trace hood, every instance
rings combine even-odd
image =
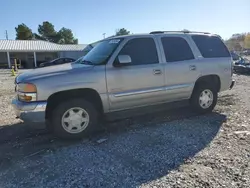
[[[25,82],[29,82],[29,81],[41,78],[47,77],[51,77],[53,76],[67,74],[75,70],[80,69],[82,70],[80,71],[92,69],[93,65],[78,64],[72,63],[67,63],[65,64],[60,65],[45,67],[43,68],[33,69],[29,71],[23,73],[16,77],[16,83]]]

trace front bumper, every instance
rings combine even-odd
[[[15,111],[16,117],[26,122],[45,122],[45,113],[47,102],[29,102],[31,103],[22,102],[17,99],[13,99],[12,101],[12,105]]]

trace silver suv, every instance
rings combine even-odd
[[[85,56],[70,64],[67,64],[33,70],[18,76],[15,80],[17,97],[11,102],[16,112],[17,117],[25,121],[38,122],[46,122],[49,129],[62,138],[79,138],[95,130],[99,126],[98,122],[104,115],[111,114],[123,113],[132,109],[141,109],[148,106],[171,102],[188,100],[193,110],[203,113],[209,112],[213,110],[217,102],[217,96],[218,92],[233,88],[234,83],[232,76],[232,60],[231,55],[219,36],[213,34],[198,32],[173,32],[158,31],[147,34],[142,34],[114,37],[102,40]]]

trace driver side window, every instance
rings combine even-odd
[[[119,53],[118,55],[128,55],[130,56],[132,61],[130,65],[137,65],[154,64],[159,63],[157,51],[154,39],[152,38],[134,38],[136,39],[132,39],[127,42]]]

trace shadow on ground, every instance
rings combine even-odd
[[[45,133],[32,137],[24,137],[20,139],[0,140],[0,171],[1,187],[10,187],[14,185],[21,187],[76,187],[80,185],[84,187],[134,187],[157,179],[166,175],[172,170],[177,168],[187,160],[209,145],[217,134],[226,117],[217,113],[213,113],[201,116],[192,115],[189,109],[178,110],[169,117],[166,112],[162,112],[145,116],[137,117],[135,119],[125,120],[109,124],[106,130],[96,134],[90,139],[85,139],[79,142],[69,143],[62,142]],[[14,125],[11,127],[0,130],[0,138],[16,126],[21,125]],[[95,141],[100,138],[107,138],[107,141],[99,144]]]

